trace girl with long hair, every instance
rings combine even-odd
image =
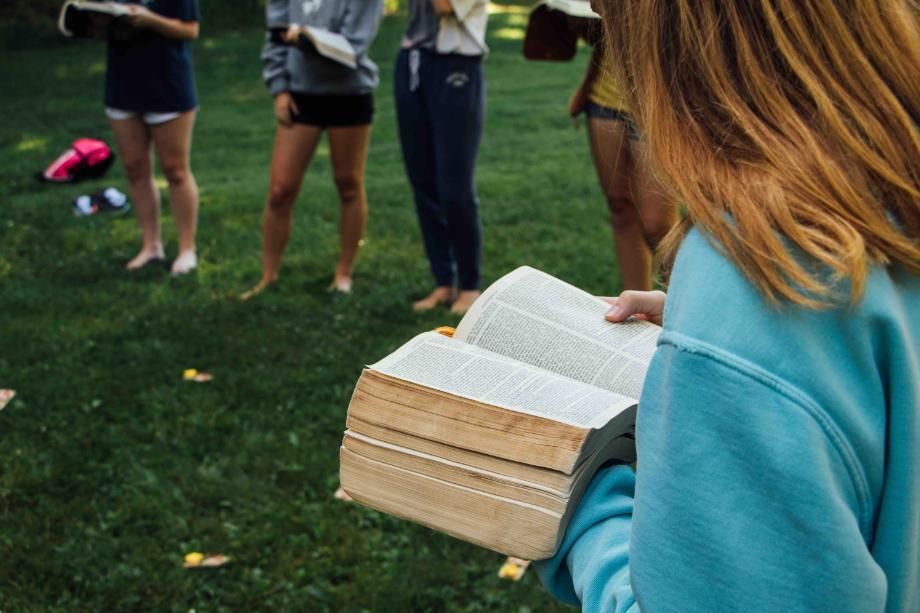
[[[649,149],[649,156],[670,195],[685,207],[686,219],[664,239],[663,258],[672,262],[669,293],[626,292],[615,301],[607,317],[615,322],[636,314],[665,324],[641,397],[637,428],[638,466],[612,465],[597,474],[573,516],[558,555],[538,566],[542,579],[555,594],[590,611],[920,611],[920,103],[920,20],[916,3],[906,0],[763,0],[698,0],[694,2],[595,0],[609,35],[612,60]]]

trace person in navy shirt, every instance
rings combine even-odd
[[[174,275],[188,273],[197,267],[195,240],[198,211],[198,189],[189,164],[192,131],[198,105],[192,68],[190,42],[199,34],[199,13],[196,0],[143,0],[137,3],[127,3],[130,13],[124,20],[115,23],[109,34],[105,98],[106,112],[112,124],[116,146],[123,161],[143,238],[142,250],[126,265],[130,271],[165,259],[160,229],[159,193],[154,180],[151,150],[155,149],[163,173],[168,183],[171,208],[178,227],[179,249],[171,270]]]

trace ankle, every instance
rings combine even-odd
[[[335,278],[352,278],[353,274],[352,266],[347,266],[340,263],[336,266],[334,274]]]

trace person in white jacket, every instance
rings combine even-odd
[[[475,164],[484,122],[485,92],[482,58],[488,50],[485,43],[487,0],[410,0],[408,25],[396,63],[395,96],[400,138],[406,171],[412,187],[426,252],[436,287],[428,296],[413,305],[416,311],[428,310],[453,301],[452,312],[464,313],[480,294],[482,235],[475,184]]]

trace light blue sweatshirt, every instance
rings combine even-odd
[[[821,311],[767,306],[755,288],[695,230],[688,236],[679,253],[666,306],[665,327],[642,394],[638,416],[638,474],[625,465],[608,468],[596,476],[575,513],[557,557],[536,565],[543,581],[556,596],[591,611],[760,612],[920,612],[920,278],[897,268],[873,268],[864,297],[857,306]]]

